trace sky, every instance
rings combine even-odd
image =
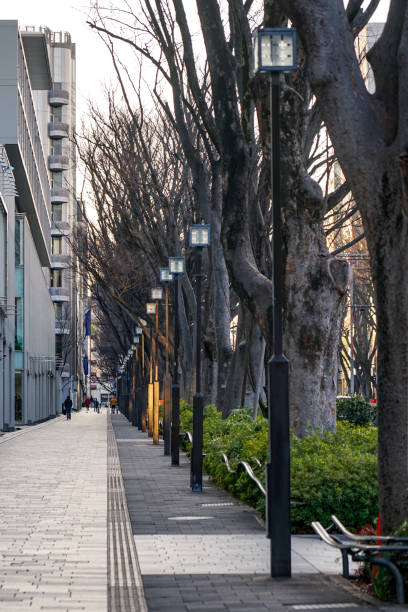
[[[81,118],[86,112],[88,99],[92,99],[98,102],[103,99],[104,83],[114,82],[113,72],[110,59],[106,50],[95,32],[92,32],[86,23],[89,4],[87,0],[15,0],[7,3],[3,0],[0,7],[0,19],[17,19],[21,25],[48,26],[52,31],[69,31],[77,47],[77,95],[78,125]],[[381,0],[372,21],[384,21],[388,10],[389,0]],[[195,4],[195,0],[187,0],[187,4]]]

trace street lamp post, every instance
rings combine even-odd
[[[151,324],[150,326],[150,334],[151,346],[149,364],[149,373],[148,396],[148,436],[153,438],[153,416],[154,394],[153,374],[154,352],[155,347],[154,346],[153,329]],[[146,308],[147,314],[151,315],[151,316],[156,314],[156,305],[153,301],[153,303],[147,303]]]
[[[210,245],[210,226],[202,224],[200,225],[194,225],[190,227],[189,238],[190,246],[197,248],[196,296],[196,390],[193,399],[193,443],[191,453],[191,487],[193,492],[202,492],[202,466],[203,462],[202,458],[203,448],[203,417],[204,399],[201,390],[201,306],[202,299],[201,294],[202,266],[202,248]]]
[[[179,465],[179,430],[180,408],[180,393],[178,367],[179,324],[178,315],[179,275],[183,274],[185,266],[184,257],[169,257],[169,272],[175,277],[174,290],[174,366],[173,371],[172,394],[171,423],[171,465]]]
[[[154,352],[155,356],[155,366],[153,393],[153,443],[157,445],[159,444],[159,405],[160,385],[158,375],[158,358],[159,348],[158,344],[159,318],[159,300],[163,299],[163,291],[162,287],[157,287],[152,289],[151,296],[155,301],[156,310],[155,311],[155,338],[154,342],[155,350]]]
[[[140,392],[141,400],[141,428],[142,432],[146,432],[146,408],[147,404],[146,397],[146,389],[145,366],[145,334],[143,333],[143,329],[139,328],[141,332],[142,339],[141,346],[141,388]],[[140,318],[140,322],[145,328],[148,323]]]
[[[171,377],[169,371],[169,348],[168,325],[168,283],[173,280],[173,275],[170,273],[168,268],[162,267],[160,270],[160,281],[165,283],[165,329],[166,343],[165,352],[166,356],[165,373],[163,384],[163,396],[164,402],[163,425],[164,455],[170,455],[170,436],[171,414]]]
[[[139,412],[139,408],[138,385],[139,371],[138,356],[138,352],[139,336],[135,335],[133,338],[134,353],[133,370],[133,400],[132,423],[133,426],[138,426],[140,422]]]
[[[267,503],[267,536],[271,541],[271,577],[291,577],[290,485],[290,448],[289,425],[289,363],[283,353],[282,322],[283,287],[283,272],[281,212],[280,195],[280,73],[296,69],[296,34],[293,28],[278,29],[260,28],[254,33],[254,71],[269,71],[271,75],[270,85],[271,149],[271,172],[273,215],[273,286],[274,292],[273,315],[273,355],[268,365],[269,373],[268,405],[269,427],[269,461],[266,467]]]

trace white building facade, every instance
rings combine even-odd
[[[0,315],[0,342],[3,350],[0,371],[0,426],[3,430],[12,429],[19,424],[30,424],[55,416],[58,408],[56,399],[55,326],[54,308],[49,293],[49,268],[51,264],[51,189],[44,147],[34,105],[34,91],[49,91],[51,84],[51,74],[44,36],[27,47],[16,20],[0,21],[0,161],[2,172],[0,177],[1,205],[0,224],[2,256],[0,260],[0,299],[3,304]]]

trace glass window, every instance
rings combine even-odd
[[[54,122],[62,122],[62,107],[60,106],[58,107],[53,107],[51,111],[51,121]]]
[[[62,155],[62,141],[60,140],[54,140],[51,145],[51,155]]]
[[[24,329],[23,325],[24,321],[23,304],[23,297],[15,297],[15,351],[22,351],[23,349]]]
[[[55,348],[56,356],[61,357],[62,355],[62,342],[63,336],[61,335],[56,335],[55,338]]]
[[[15,223],[15,266],[24,266],[24,248],[23,250],[24,242],[23,238],[24,224],[23,219],[16,218]]]
[[[60,269],[52,269],[50,272],[50,286],[53,287],[62,287],[62,270]]]
[[[54,222],[58,222],[62,221],[62,204],[53,204],[52,207],[52,218]]]
[[[7,218],[0,199],[0,297],[6,297],[7,291],[6,292],[7,286],[6,280],[7,268]]]
[[[61,302],[54,302],[55,316],[55,317],[57,321],[61,321],[63,318],[63,303]]]
[[[62,238],[63,237],[60,236],[56,237],[52,237],[52,254],[57,255],[61,255],[62,253]]]
[[[20,371],[16,371],[15,374],[15,421],[20,424],[23,420],[23,373]]]
[[[58,173],[55,172],[51,173],[51,179],[52,187],[55,188],[62,188],[62,173]]]

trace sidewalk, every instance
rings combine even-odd
[[[170,467],[170,457],[163,457],[163,443],[159,447],[152,445],[152,440],[130,425],[122,415],[113,415],[112,421],[117,441],[128,507],[149,611],[191,612],[196,611],[244,611],[249,612],[261,610],[294,612],[298,610],[389,610],[402,608],[373,603],[370,598],[365,598],[346,581],[341,578],[341,560],[339,554],[316,538],[308,536],[296,536],[292,538],[292,579],[272,580],[269,575],[269,543],[255,513],[205,478],[203,494],[193,493],[189,487],[189,464],[185,455],[180,454],[180,467]]]
[[[0,477],[1,487],[0,510],[0,612],[43,610],[86,610],[90,612],[105,612],[107,608],[107,487],[106,414],[73,413],[71,422],[61,417],[0,438]]]
[[[60,418],[0,437],[0,612],[26,611],[143,612],[244,611],[249,612],[261,610],[294,612],[298,610],[402,610],[402,607],[381,605],[365,598],[340,576],[340,560],[337,553],[311,537],[293,537],[293,577],[289,580],[272,580],[269,576],[269,543],[254,512],[205,479],[203,494],[192,494],[189,485],[189,464],[182,453],[180,467],[171,467],[169,457],[163,457],[163,444],[154,447],[151,439],[130,425],[123,416],[81,412],[73,413],[71,421]]]

